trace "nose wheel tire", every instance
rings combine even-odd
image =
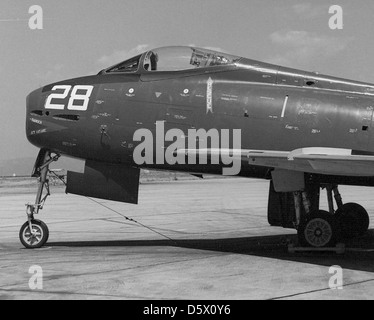
[[[310,215],[305,221],[301,222],[299,226],[298,231],[299,242],[301,246],[308,247],[322,248],[325,247],[333,247],[337,244],[337,240],[339,237],[339,226],[334,216],[325,211],[321,210],[316,213]]]
[[[354,203],[346,203],[340,208],[336,211],[335,216],[339,222],[342,234],[342,237],[346,239],[350,239],[355,237],[364,235],[369,228],[370,220],[369,216],[367,212],[361,205]]]
[[[31,220],[32,230],[30,230],[30,226],[29,222],[24,223],[20,230],[19,235],[20,240],[24,247],[28,249],[35,249],[40,248],[45,245],[48,240],[49,236],[49,230],[46,224],[39,220]]]

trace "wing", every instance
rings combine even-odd
[[[314,148],[303,148],[290,151],[254,150],[242,149],[179,149],[177,153],[204,158],[219,157],[229,157],[237,160],[241,159],[242,163],[257,166],[269,167],[287,170],[311,173],[333,175],[356,176],[374,176],[374,156],[368,155],[355,155],[352,150],[348,149],[326,148]]]

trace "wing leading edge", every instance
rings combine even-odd
[[[247,164],[256,166],[269,167],[279,169],[302,172],[319,174],[332,175],[357,176],[374,176],[374,156],[368,155],[355,155],[353,150],[348,149],[326,148],[319,148],[314,147],[310,148],[303,148],[290,151],[254,150],[242,149],[179,149],[176,154],[183,154],[187,156],[191,156],[208,159],[214,156],[229,157],[232,159],[241,160],[243,164]]]

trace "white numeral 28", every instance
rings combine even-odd
[[[77,85],[73,87],[71,92],[70,97],[67,108],[69,110],[82,111],[86,111],[89,103],[89,99],[92,93],[94,87],[89,85]],[[48,109],[63,110],[65,106],[64,104],[51,103],[53,99],[58,99],[62,100],[67,98],[72,87],[73,86],[67,85],[57,85],[52,88],[52,91],[56,91],[58,90],[62,92],[58,93],[53,93],[49,95],[47,99],[45,104],[45,108]],[[77,92],[84,91],[84,94]],[[79,104],[76,102],[80,102]]]

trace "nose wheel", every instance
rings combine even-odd
[[[49,235],[49,230],[46,224],[39,220],[33,220],[30,222],[26,221],[21,228],[19,233],[19,237],[21,242],[25,248],[30,249],[34,249],[41,248],[48,241]]]
[[[50,194],[49,186],[49,182],[47,178],[50,163],[57,161],[60,156],[56,155],[52,158],[50,151],[45,149],[41,149],[38,156],[34,167],[33,176],[39,178],[39,182],[35,204],[27,204],[26,214],[28,219],[20,229],[19,236],[21,242],[26,249],[33,249],[40,248],[45,245],[49,237],[49,231],[47,225],[42,221],[34,219],[34,215],[38,214],[39,210],[43,209],[44,204],[47,198]],[[45,195],[43,196],[45,189],[46,191]]]

